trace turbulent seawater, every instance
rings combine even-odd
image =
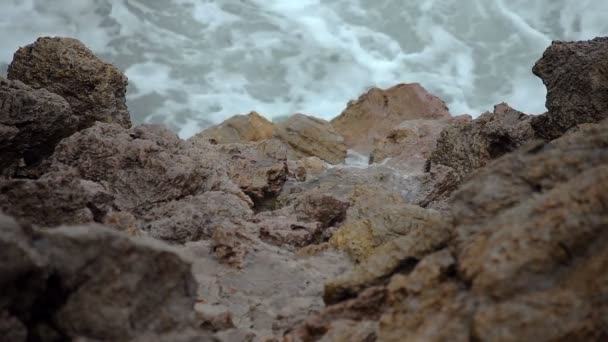
[[[272,119],[298,112],[329,119],[340,113],[350,99],[355,98],[371,86],[387,87],[401,82],[418,82],[447,102],[453,114],[467,113],[475,116],[503,100],[527,113],[543,113],[545,91],[541,82],[531,74],[531,67],[552,40],[580,40],[608,34],[608,1],[594,0],[140,0],[0,0],[0,69],[3,75],[15,49],[44,35],[77,37],[104,59],[121,68],[130,79],[129,108],[136,122],[166,123],[185,138],[234,114],[255,110]]]

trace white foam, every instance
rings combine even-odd
[[[292,1],[278,0],[170,0],[159,2],[140,0],[104,0],[75,2],[70,0],[23,0],[1,2],[0,30],[7,32],[0,41],[0,63],[9,63],[16,49],[43,35],[73,36],[81,40],[104,58],[124,69],[133,87],[129,92],[128,99],[135,122],[161,122],[172,126],[184,137],[190,136],[210,123],[217,123],[232,115],[255,110],[271,118],[299,112],[329,119],[340,113],[348,102],[372,86],[388,87],[401,82],[417,82],[446,100],[453,114],[467,113],[475,116],[503,100],[523,111],[537,114],[544,111],[545,87],[529,70],[552,39],[579,40],[608,34],[608,2],[592,0],[495,0],[427,0],[423,1],[305,0]]]

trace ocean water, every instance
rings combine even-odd
[[[129,78],[128,104],[135,123],[150,122],[167,124],[183,137],[191,136],[208,125],[217,123],[230,116],[255,110],[270,118],[277,118],[297,112],[330,119],[339,114],[348,102],[373,86],[386,87],[403,82],[417,82],[445,100],[454,115],[466,113],[475,116],[503,100],[528,114],[544,112],[545,87],[531,72],[532,66],[552,40],[580,40],[608,34],[608,1],[592,0],[175,0],[0,0],[0,74],[4,75],[13,53],[19,47],[30,43],[40,36],[71,36],[81,40],[101,57],[122,69]]]

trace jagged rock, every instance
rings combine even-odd
[[[439,213],[414,206],[404,206],[398,216],[405,221],[389,228],[393,231],[383,237],[384,243],[378,243],[372,239],[366,243],[377,246],[372,247],[368,256],[351,271],[340,276],[325,284],[324,299],[326,303],[332,304],[355,296],[364,289],[371,286],[379,285],[391,275],[401,269],[405,271],[412,268],[418,260],[444,246],[452,238],[449,226]],[[392,235],[393,239],[389,239],[387,235]],[[376,235],[382,235],[380,230]]]
[[[230,144],[218,145],[217,150],[227,157],[228,174],[231,180],[239,186],[243,192],[249,196],[255,204],[263,206],[263,202],[273,199],[281,190],[283,185],[287,179],[289,172],[286,161],[288,157],[288,147],[284,145],[281,141],[274,139],[270,139],[258,142],[245,144]]]
[[[532,73],[541,78],[547,89],[547,98],[546,105],[548,112],[533,118],[531,124],[538,136],[548,140],[556,139],[569,129],[581,123],[594,123],[608,117],[608,74],[606,70],[608,66],[608,37],[601,37],[589,41],[569,42],[554,41],[545,51],[542,57],[534,66]]]
[[[120,210],[132,212],[137,216],[160,204],[190,196],[198,195],[208,191],[222,191],[235,194],[247,202],[251,200],[228,179],[223,157],[210,144],[206,150],[201,144],[195,148],[166,129],[159,126],[145,125],[127,129],[114,124],[97,123],[91,127],[78,132],[62,141],[51,158],[54,168],[72,168],[80,178],[103,184],[107,190],[116,196],[115,202]]]
[[[431,154],[427,168],[430,176],[425,187],[430,190],[421,201],[420,205],[442,208],[453,191],[475,170],[485,165],[490,161],[514,150],[534,138],[534,133],[530,125],[531,116],[522,113],[513,109],[503,102],[502,104],[496,105],[492,113],[486,112],[471,122],[459,122],[446,128],[442,131],[436,147]]]
[[[15,168],[24,165],[30,165],[38,163],[53,152],[55,145],[63,138],[68,136],[77,130],[77,121],[71,110],[70,106],[63,98],[44,89],[36,90],[18,81],[10,81],[0,77],[0,173],[11,174],[9,167]]]
[[[346,251],[356,262],[364,262],[370,255],[374,254],[376,249],[388,242],[417,230],[436,225],[442,225],[443,223],[438,213],[405,203],[400,195],[387,191],[380,191],[363,188],[355,190],[350,207],[346,214],[346,220],[333,235],[330,241],[331,245],[338,249]]]
[[[27,328],[28,340],[72,340],[80,338],[94,340],[130,340],[145,334],[153,336],[180,332],[183,328],[194,327],[194,310],[196,285],[188,263],[167,248],[151,241],[133,240],[126,236],[98,226],[77,226],[56,228],[52,230],[34,231],[18,225],[11,219],[2,215],[0,219],[0,241],[2,257],[0,264],[0,279],[3,289],[0,302],[0,311],[8,310]]]
[[[346,148],[344,144],[344,140],[335,130],[330,123],[324,120],[301,114],[295,114],[278,124],[274,134],[275,137],[289,145],[295,151],[295,155],[299,158],[315,156],[331,164],[338,164],[344,162],[346,155]]]
[[[217,191],[211,191],[198,195],[172,201],[154,208],[142,215],[143,225],[142,229],[154,237],[167,241],[181,243],[211,238],[215,230],[219,229],[231,219],[243,219],[253,215],[247,203],[235,195]]]
[[[254,111],[246,115],[236,115],[215,126],[210,127],[199,133],[193,138],[198,139],[204,139],[214,144],[240,143],[251,142],[255,142],[270,139],[273,135],[275,129],[275,125],[259,114]]]
[[[100,184],[78,178],[74,174],[67,172],[46,173],[42,178],[36,180],[22,179],[0,179],[0,210],[22,221],[46,227],[52,227],[64,224],[77,224],[93,222],[103,222],[107,214],[113,210],[114,196],[106,191]]]
[[[349,102],[347,108],[337,117],[331,121],[337,132],[343,136],[347,147],[364,154],[370,153],[376,140],[382,139],[388,136],[390,131],[405,120],[422,119],[446,119],[450,117],[448,109],[443,101],[427,92],[423,87],[416,83],[402,84],[386,89],[373,88],[357,100]]]
[[[426,119],[408,120],[404,121],[396,127],[390,130],[389,134],[384,138],[376,141],[374,145],[374,150],[370,153],[369,163],[381,163],[397,169],[404,173],[409,175],[422,174],[427,160],[436,146],[436,143],[443,129],[453,122],[465,123],[470,121],[470,116],[465,115],[448,119]]]
[[[115,123],[127,128],[131,126],[129,114],[127,110],[125,97],[127,84],[127,79],[115,66],[103,62],[78,40],[70,38],[59,38],[41,37],[34,43],[21,48],[16,51],[12,62],[8,68],[8,78],[12,80],[18,80],[36,89],[43,88],[64,98],[71,106],[78,119],[78,125],[81,129],[91,126],[96,121]]]

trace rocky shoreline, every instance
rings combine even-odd
[[[161,125],[131,125],[125,99],[127,79],[117,68],[100,60],[76,39],[42,38],[16,51],[6,79],[0,78],[0,332],[6,341],[605,341],[608,335],[608,37],[582,42],[553,42],[532,70],[547,85],[547,113],[533,117],[502,104],[476,118],[451,116],[444,102],[417,84],[402,84],[385,90],[374,88],[348,104],[344,112],[330,122],[298,113],[274,124],[256,112],[238,115],[185,141]],[[369,156],[369,165],[351,165],[350,160],[354,154]]]

